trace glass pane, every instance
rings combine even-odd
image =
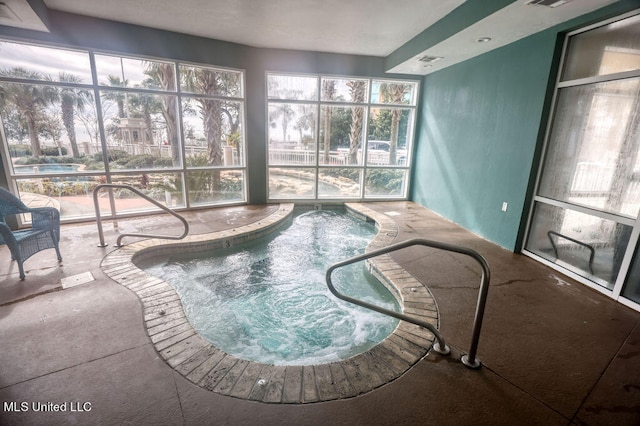
[[[561,89],[558,95],[558,103],[555,120],[549,140],[545,166],[540,185],[539,194],[547,197],[634,217],[640,212],[640,128],[637,124],[640,120],[640,79],[623,80]]]
[[[640,248],[637,249],[633,260],[631,266],[630,271],[628,275],[626,280],[626,284],[623,290],[623,296],[637,303],[640,303]]]
[[[243,97],[242,76],[242,72],[238,71],[224,70],[213,68],[200,67],[196,66],[180,65],[180,87],[183,92],[207,95],[214,95],[239,98]]]
[[[362,141],[364,133],[364,107],[354,107],[322,106],[320,118],[320,137],[319,141],[320,151],[320,164],[327,165],[353,165],[362,164]]]
[[[360,169],[350,168],[322,168],[319,170],[318,183],[318,196],[321,198],[353,198],[360,197],[361,181],[360,177],[362,172]]]
[[[180,153],[177,134],[177,118],[176,111],[177,97],[169,95],[156,95],[115,91],[100,91],[101,97],[109,163],[111,169],[122,169],[126,170],[180,167]]]
[[[117,184],[130,185],[156,201],[168,207],[174,208],[184,206],[184,200],[179,173],[137,173],[139,174],[116,175],[112,176],[112,183]],[[118,213],[128,212],[149,211],[157,211],[161,210],[128,189],[113,189],[115,206]],[[109,212],[109,196],[100,197],[100,206],[105,212]],[[108,190],[104,189],[105,194],[108,194]]]
[[[0,83],[0,93],[3,99],[0,103],[0,112],[14,173],[64,173],[81,171],[91,163],[91,170],[103,170],[103,167],[96,167],[86,155],[93,153],[93,147],[99,142],[94,100],[91,90],[80,88],[12,83]],[[39,166],[36,171],[33,166]]]
[[[530,231],[526,249],[546,259],[589,279],[606,288],[612,289],[618,274],[623,257],[631,235],[632,227],[590,215],[541,203],[536,203]]]
[[[186,98],[182,102],[183,123],[186,147],[187,167],[225,166],[241,166],[244,162],[244,147],[242,123],[242,102],[229,101],[207,98]]]
[[[365,196],[370,197],[405,197],[407,182],[407,170],[379,169],[370,169],[366,171],[365,180]]]
[[[66,81],[68,75],[74,76],[76,83],[92,84],[92,78],[88,53],[61,49],[36,46],[31,45],[0,41],[0,76],[47,81]]]
[[[640,14],[632,17],[570,37],[567,52],[567,58],[562,77],[563,81],[590,77],[640,69],[640,51],[637,44],[638,34],[637,28],[640,24]]]
[[[315,197],[315,169],[309,168],[292,169],[290,168],[269,168],[269,199],[306,199]]]
[[[60,211],[62,219],[85,217],[93,217],[95,213],[92,194],[93,189],[99,184],[106,182],[106,178],[102,176],[60,176],[56,177],[16,179],[20,199],[29,207],[54,207]],[[103,214],[109,214],[108,210]]]
[[[268,74],[267,79],[267,83],[268,99],[297,100],[318,100],[318,77],[313,77]]]
[[[394,108],[372,108],[369,118],[369,126],[368,130],[369,134],[367,146],[367,165],[404,165],[408,164],[408,158],[410,135],[413,129],[413,118],[414,110],[410,109]]]
[[[176,87],[175,82],[175,69],[172,63],[103,55],[95,55],[96,68],[98,79],[98,84],[105,86],[116,87],[140,88],[164,90],[169,91],[175,91]]]
[[[204,205],[221,204],[235,202],[241,202],[245,201],[244,191],[245,183],[244,171],[240,170],[209,170],[191,171],[187,173],[187,183],[189,190],[189,197],[191,206]]]
[[[400,81],[396,82],[390,81],[372,81],[371,98],[371,103],[402,105],[416,105],[416,97],[417,83],[415,82]]]
[[[316,161],[316,135],[317,109],[316,105],[306,104],[269,103],[269,126],[268,130],[269,148],[269,164],[273,165],[278,164],[314,165]]]
[[[330,78],[323,77],[321,84],[322,89],[321,98],[322,101],[332,101],[352,103],[364,103],[367,99],[369,80],[363,79],[352,79]]]

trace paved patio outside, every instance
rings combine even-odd
[[[418,237],[466,246],[484,254],[492,268],[491,284],[478,355],[484,366],[473,371],[460,364],[459,355],[468,349],[479,281],[478,266],[463,256],[418,247],[396,252],[393,259],[429,287],[438,305],[442,333],[454,352],[448,358],[431,352],[399,378],[372,391],[353,398],[307,404],[271,404],[240,399],[211,392],[191,383],[170,367],[155,350],[145,330],[141,303],[135,294],[105,276],[100,267],[101,259],[115,248],[99,248],[95,223],[62,226],[61,250],[65,263],[58,265],[53,250],[41,252],[26,262],[27,280],[19,282],[16,262],[11,262],[7,247],[0,247],[0,397],[0,424],[101,424],[332,425],[515,424],[566,425],[571,424],[640,425],[640,314],[526,257],[502,249],[411,202],[383,202],[366,204],[377,212],[388,213],[398,223],[398,241]],[[232,228],[263,219],[278,205],[229,207],[187,213],[192,235]],[[180,224],[173,218],[160,215],[119,221],[118,230],[105,223],[107,242],[113,244],[119,232],[181,233]],[[72,278],[89,272],[94,280],[77,284]]]

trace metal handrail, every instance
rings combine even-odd
[[[490,270],[487,262],[482,255],[471,249],[440,242],[423,239],[413,239],[398,243],[338,262],[330,266],[326,273],[326,281],[330,291],[337,297],[348,302],[373,310],[380,313],[424,327],[434,334],[437,341],[432,347],[436,352],[446,355],[450,350],[439,331],[430,323],[412,317],[405,314],[394,312],[342,294],[337,291],[332,282],[331,277],[332,272],[337,268],[415,245],[420,245],[457,253],[463,254],[471,257],[479,263],[482,269],[481,281],[472,332],[471,344],[468,354],[462,356],[461,360],[463,364],[470,368],[478,368],[482,364],[476,357],[477,350],[489,286]]]
[[[123,238],[127,236],[132,237],[157,238],[180,240],[187,236],[189,232],[189,226],[187,222],[183,217],[172,210],[133,187],[129,185],[119,184],[111,184],[107,183],[97,185],[93,191],[94,209],[95,207],[97,225],[100,241],[99,247],[106,247],[107,245],[104,240],[104,236],[98,200],[98,192],[104,188],[119,188],[129,190],[180,220],[184,226],[184,231],[182,235],[178,236],[172,236],[147,234],[129,233],[121,234],[118,238],[115,245],[117,248],[122,246],[121,242]]]

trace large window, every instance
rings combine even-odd
[[[2,120],[2,150],[11,185],[29,206],[52,205],[60,209],[63,219],[90,217],[94,215],[92,189],[100,183],[119,183],[131,185],[164,204],[172,208],[245,202],[244,75],[239,71],[164,60],[116,56],[95,52],[70,50],[0,41],[0,113]],[[113,205],[118,212],[140,211],[154,207],[125,190],[118,190],[101,201],[102,214],[109,214]]]
[[[632,261],[640,230],[640,49],[637,29],[640,25],[640,14],[570,35],[567,40],[562,71],[556,90],[556,103],[547,138],[545,158],[541,170],[525,247],[528,252],[567,271],[587,283],[617,298],[620,294],[640,303],[640,287],[638,283],[638,256]]]
[[[369,199],[406,199],[418,83],[414,81],[379,80],[353,77],[339,77],[274,74],[270,72],[267,76],[268,112],[268,196],[270,200]]]

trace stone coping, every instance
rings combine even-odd
[[[275,212],[256,222],[229,230],[188,236],[181,240],[150,239],[133,243],[112,252],[103,259],[101,267],[106,275],[135,293],[142,303],[146,330],[156,350],[169,365],[193,383],[217,393],[239,398],[270,403],[301,404],[349,398],[366,393],[398,378],[428,353],[434,341],[434,334],[416,325],[401,321],[392,334],[370,350],[345,360],[325,364],[298,366],[277,366],[239,359],[212,345],[196,332],[186,318],[179,296],[170,284],[138,268],[135,262],[145,258],[178,252],[192,252],[227,247],[264,236],[287,225],[294,211],[294,204],[281,204]],[[429,290],[388,255],[381,255],[367,261],[368,270],[396,295],[403,312],[438,326],[438,310],[434,299]],[[361,219],[375,224],[378,232],[367,248],[367,252],[393,243],[398,234],[397,225],[389,216],[377,212],[360,203],[346,203],[345,209]]]

